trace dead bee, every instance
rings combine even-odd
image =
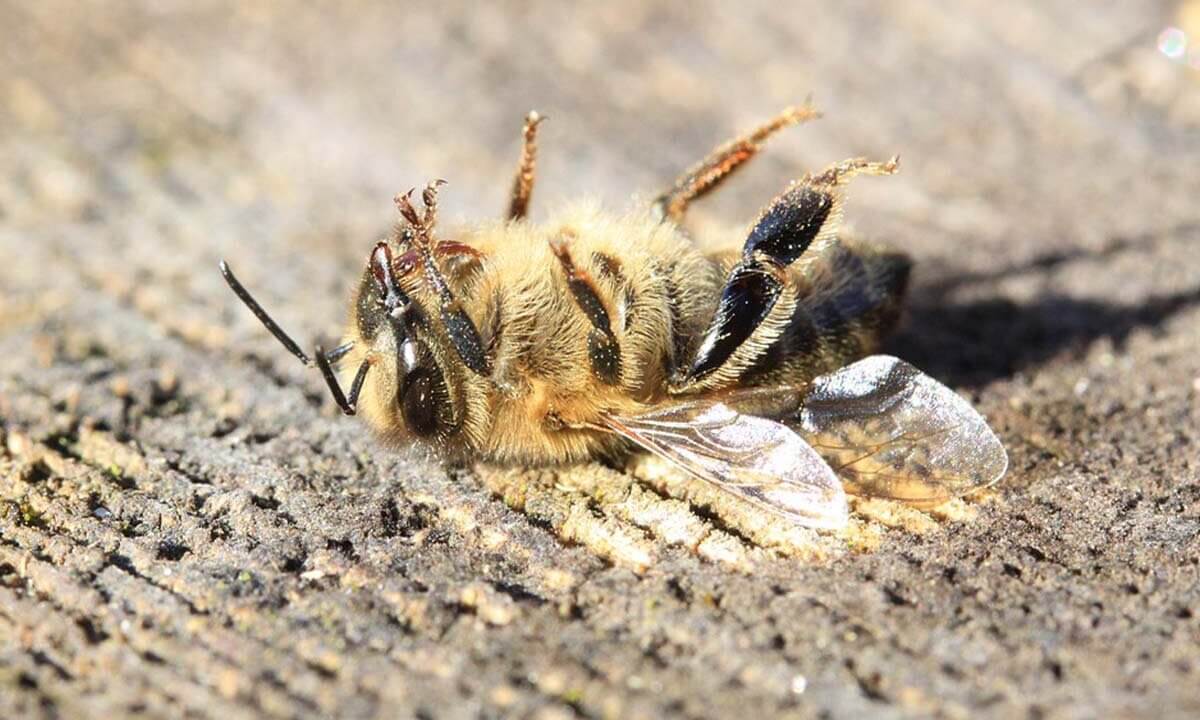
[[[616,458],[636,447],[661,455],[698,478],[802,525],[837,528],[847,521],[846,491],[922,504],[936,503],[990,485],[1007,470],[1007,454],[984,420],[958,395],[899,359],[872,354],[897,320],[911,265],[905,255],[854,239],[839,230],[846,182],[856,175],[892,175],[898,163],[849,159],[793,183],[760,213],[739,250],[702,253],[682,225],[687,208],[759,152],[770,134],[819,115],[808,105],[788,109],[755,131],[717,148],[647,207],[622,215],[605,214],[589,205],[572,206],[544,224],[525,218],[535,178],[537,113],[530,113],[506,219],[449,235],[436,230],[438,180],[423,188],[420,211],[412,204],[413,191],[395,198],[403,221],[393,235],[375,246],[363,271],[342,345],[308,355],[275,323],[222,262],[221,271],[235,293],[294,356],[320,369],[336,402],[346,414],[359,414],[390,444],[426,443],[447,460],[538,465]],[[347,368],[339,381],[333,365]]]

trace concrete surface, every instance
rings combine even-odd
[[[1200,5],[1147,2],[1088,7],[1069,2],[593,4],[569,9],[553,3],[372,5],[187,2],[84,3],[0,2],[0,712],[3,717],[166,716],[535,717],[1193,717],[1200,706],[1200,72],[1157,51],[1158,32],[1174,24],[1200,42]],[[910,250],[918,261],[908,324],[889,349],[972,397],[1010,448],[1012,472],[992,494],[931,515],[860,505],[857,540],[776,546],[644,485],[626,483],[618,503],[553,483],[513,490],[513,478],[450,474],[421,456],[381,451],[358,423],[337,416],[317,377],[286,355],[226,290],[214,266],[224,256],[299,338],[334,335],[371,242],[393,222],[392,194],[442,176],[445,218],[487,218],[504,208],[522,114],[534,107],[547,116],[534,214],[584,193],[617,208],[650,195],[712,145],[812,92],[827,118],[774,139],[767,154],[697,210],[699,220],[738,228],[790,178],[850,155],[903,156],[901,176],[856,182],[847,214],[860,231]],[[674,514],[687,532],[675,539],[634,511],[652,506]]]

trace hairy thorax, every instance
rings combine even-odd
[[[622,441],[598,429],[603,414],[631,415],[665,397],[671,375],[690,355],[715,307],[722,280],[722,267],[702,254],[674,225],[655,221],[647,212],[614,217],[591,206],[575,206],[538,225],[522,221],[468,227],[451,236],[474,251],[449,259],[447,277],[460,304],[479,329],[493,368],[489,377],[463,371],[449,384],[461,390],[449,400],[467,443],[457,443],[459,453],[493,461],[543,464],[578,461],[613,452]],[[376,354],[384,372],[373,372],[361,392],[360,411],[386,438],[396,426],[396,370],[387,366],[386,343]],[[429,292],[419,271],[402,278],[405,290],[420,300]],[[380,341],[364,342],[357,322],[352,322],[350,337],[357,347],[380,347]]]

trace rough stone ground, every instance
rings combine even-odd
[[[1170,23],[1200,35],[1197,3],[958,2],[647,5],[638,2],[401,7],[202,2],[80,3],[0,2],[0,717],[162,716],[639,717],[881,716],[1184,717],[1200,713],[1200,174],[1200,72],[1158,54],[1154,38]],[[901,177],[857,183],[849,213],[859,229],[911,250],[919,263],[908,325],[889,349],[973,397],[1011,451],[1012,471],[993,494],[934,522],[864,507],[866,543],[815,558],[760,550],[733,534],[754,567],[738,572],[553,486],[528,517],[496,499],[476,477],[452,477],[426,459],[381,451],[357,423],[337,416],[316,377],[280,350],[225,289],[214,267],[225,256],[299,337],[332,336],[371,241],[392,222],[392,194],[437,176],[451,180],[442,198],[446,217],[486,217],[503,207],[521,116],[532,106],[547,114],[535,214],[585,192],[616,208],[653,191],[712,144],[813,92],[828,118],[775,139],[769,153],[698,210],[703,218],[738,227],[792,176],[848,155],[904,156]],[[644,573],[557,538],[572,506],[588,510],[567,529],[616,527],[648,555]],[[689,514],[712,533],[719,518]]]

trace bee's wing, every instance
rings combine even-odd
[[[781,423],[764,418],[741,414],[721,402],[700,400],[673,405],[639,416],[606,418],[605,424],[608,429],[665,458],[692,475],[801,525],[822,528],[840,528],[846,524],[848,515],[847,501],[841,482],[819,455],[793,430]]]
[[[842,478],[851,493],[901,500],[918,505],[931,505],[991,485],[1004,475],[1008,462],[1005,450],[982,416],[966,401],[950,389],[897,358],[877,354],[813,381],[792,424]]]

